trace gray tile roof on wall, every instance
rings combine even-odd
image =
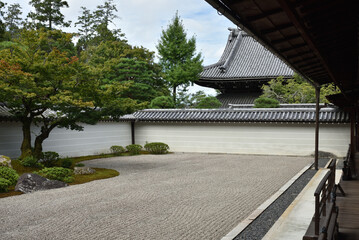
[[[198,81],[211,79],[216,80],[253,79],[253,80],[263,78],[275,78],[278,76],[292,77],[293,71],[284,63],[249,35],[244,32],[237,29],[230,29],[231,31],[227,44],[220,60],[215,64],[204,67],[203,71],[200,75],[200,80]]]
[[[125,115],[122,120],[145,122],[304,122],[311,123],[315,122],[315,109],[311,108],[276,108],[272,109],[247,108],[243,109],[147,109],[138,111],[130,115]],[[320,121],[323,123],[345,123],[349,122],[349,116],[347,113],[343,112],[336,108],[322,108],[320,111]]]

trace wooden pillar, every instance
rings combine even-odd
[[[352,110],[350,114],[351,128],[351,137],[350,141],[351,147],[351,155],[353,156],[349,156],[352,158],[354,155],[356,151],[356,111],[354,110]]]
[[[316,99],[316,118],[315,135],[315,160],[314,162],[315,170],[318,170],[318,166],[319,150],[319,116],[320,108],[319,104],[320,98],[320,87],[318,86],[315,87]]]
[[[131,140],[132,144],[135,144],[135,122],[133,121],[131,121]]]

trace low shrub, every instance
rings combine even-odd
[[[38,159],[32,156],[28,156],[26,157],[21,160],[21,164],[26,167],[35,167],[40,168],[44,166],[38,161]]]
[[[59,159],[59,154],[57,152],[49,151],[43,153],[42,157],[39,162],[40,162],[46,167],[51,167],[55,166]]]
[[[0,178],[2,178],[8,180],[10,183],[10,185],[14,185],[16,184],[19,177],[19,176],[15,170],[11,168],[2,166],[0,168]]]
[[[140,154],[140,152],[142,148],[142,146],[138,144],[133,144],[126,146],[126,148],[131,155],[136,155]]]
[[[67,168],[59,167],[53,167],[49,168],[45,168],[35,173],[52,180],[57,180],[69,183],[73,181],[74,179],[73,174],[73,170]]]
[[[66,158],[62,160],[62,162],[61,166],[64,168],[71,168],[73,163],[72,160],[73,159],[67,158]]]
[[[79,167],[84,167],[86,165],[82,163],[78,163],[74,166]]]
[[[8,188],[11,184],[9,180],[5,179],[0,177],[0,192],[7,192],[8,190]]]
[[[163,154],[168,153],[169,147],[167,144],[160,142],[154,142],[150,143],[146,143],[144,147],[147,151],[153,154]]]
[[[110,147],[111,153],[115,154],[116,155],[120,155],[120,154],[125,152],[126,151],[124,147],[115,145]]]

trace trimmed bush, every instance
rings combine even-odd
[[[53,167],[58,162],[59,158],[59,154],[57,152],[49,151],[48,152],[44,152],[42,158],[41,157],[40,161],[45,167]]]
[[[153,154],[163,154],[168,153],[169,147],[167,144],[160,142],[154,142],[150,143],[146,143],[144,147],[147,151]]]
[[[32,156],[28,156],[24,158],[19,162],[24,166],[27,167],[42,167],[44,166],[40,163],[39,163],[38,159]]]
[[[50,168],[45,168],[35,173],[52,180],[57,180],[69,183],[73,181],[74,180],[73,175],[73,170],[61,167],[54,167]]]
[[[82,163],[78,163],[74,166],[79,167],[84,167],[86,165]]]
[[[8,180],[10,183],[10,185],[14,185],[16,184],[19,177],[19,176],[15,170],[11,168],[2,166],[0,168],[0,178],[2,178]]]
[[[142,148],[142,146],[138,144],[132,144],[127,146],[126,147],[126,148],[129,152],[131,155],[136,155],[140,154],[140,152]]]
[[[0,192],[7,192],[8,190],[8,188],[11,184],[9,180],[5,179],[0,177]]]
[[[120,154],[125,152],[126,151],[124,147],[115,145],[113,146],[111,146],[110,149],[112,153],[116,155],[120,155]]]
[[[261,98],[257,98],[254,102],[254,108],[278,108],[279,106],[279,101],[275,99],[270,98],[260,97]]]
[[[64,158],[66,159],[63,159],[61,166],[64,168],[71,168],[72,166],[72,159],[68,158]]]

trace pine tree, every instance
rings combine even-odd
[[[38,28],[45,27],[51,30],[55,24],[55,26],[64,27],[69,27],[71,23],[71,21],[67,22],[64,20],[64,16],[61,12],[60,9],[64,7],[69,7],[67,1],[59,0],[30,0],[30,5],[31,5],[35,8],[35,12],[29,12],[28,17],[32,19],[36,24]]]
[[[164,73],[164,78],[172,89],[173,99],[176,105],[177,88],[181,86],[186,88],[190,83],[198,79],[199,75],[202,70],[202,63],[201,54],[196,54],[196,40],[194,36],[188,39],[184,26],[177,12],[171,23],[168,26],[166,30],[163,30],[157,47],[160,59],[159,63],[161,66]]]
[[[4,23],[10,39],[14,38],[19,32],[22,20],[21,15],[22,13],[20,4],[11,4],[8,8],[7,12],[4,15]]]

